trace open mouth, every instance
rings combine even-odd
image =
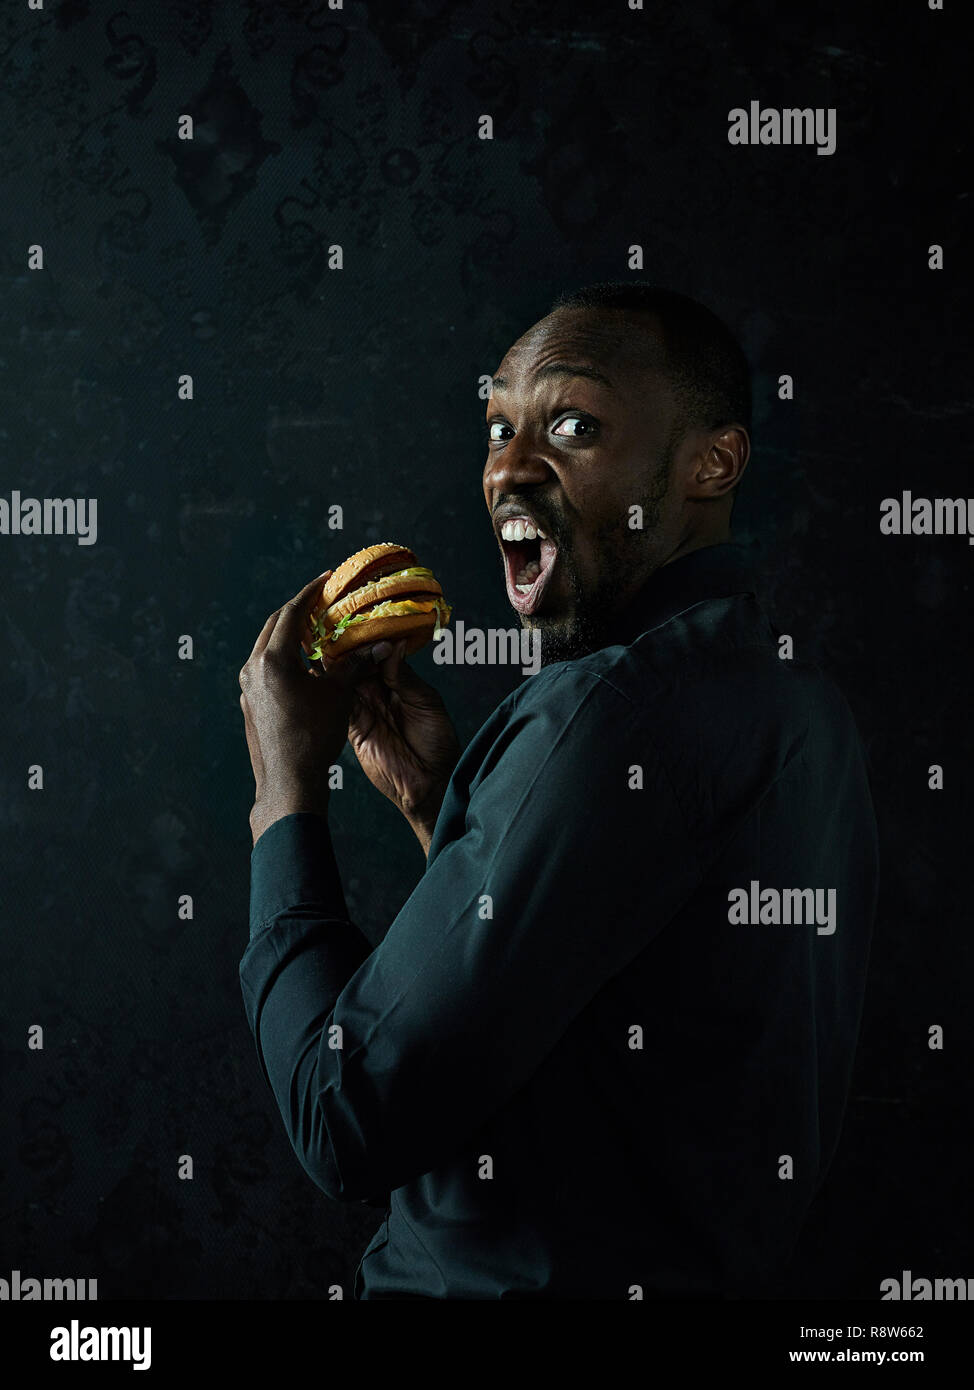
[[[501,541],[505,562],[506,583],[509,600],[514,608],[521,613],[530,614],[537,609],[552,573],[558,549],[553,541],[540,533],[536,523],[528,516],[507,518],[501,528]]]

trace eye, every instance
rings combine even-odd
[[[513,428],[505,422],[501,421],[494,421],[490,423],[488,430],[488,437],[491,442],[499,442],[513,436]],[[510,431],[510,435],[504,435],[499,432],[505,430]]]
[[[579,415],[571,415],[562,419],[552,432],[559,436],[576,438],[587,437],[596,432],[597,427],[595,422]]]

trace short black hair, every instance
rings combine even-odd
[[[618,309],[655,314],[661,322],[667,373],[681,406],[680,434],[695,425],[708,429],[738,423],[750,432],[752,404],[750,370],[741,345],[725,324],[709,309],[689,297],[638,279],[594,284],[560,295],[551,309]]]

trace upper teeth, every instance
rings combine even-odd
[[[505,521],[501,529],[502,539],[509,541],[516,541],[540,539],[547,539],[546,534],[529,520],[517,519]]]

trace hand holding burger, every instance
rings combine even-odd
[[[407,548],[387,543],[360,551],[334,571],[326,571],[268,619],[241,674],[241,702],[256,786],[251,825],[254,841],[276,819],[299,810],[327,814],[329,770],[348,739],[369,780],[404,814],[426,853],[444,792],[461,750],[439,694],[406,665],[403,657],[428,642],[451,614],[438,583]],[[392,652],[377,665],[369,655],[377,644],[393,642]],[[312,665],[302,662],[302,646]]]
[[[349,668],[353,697],[347,735],[366,777],[404,814],[426,853],[445,789],[461,752],[457,736],[438,692],[414,672],[403,659],[429,642],[449,619],[452,610],[443,598],[441,586],[408,548],[386,542],[357,552],[332,573],[311,616],[311,634],[306,644],[312,659],[320,659],[325,670]],[[393,644],[391,652],[377,665],[368,662],[367,649],[380,642]]]

